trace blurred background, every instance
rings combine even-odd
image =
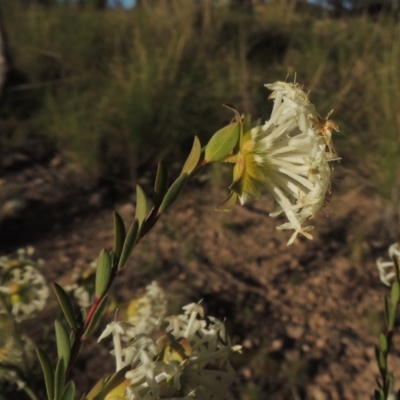
[[[5,254],[30,244],[45,261],[48,282],[68,280],[69,271],[84,269],[97,255],[100,248],[112,246],[112,222],[110,210],[117,208],[128,223],[134,216],[134,186],[138,181],[150,196],[158,160],[165,159],[173,176],[178,174],[196,134],[204,145],[214,132],[228,123],[232,115],[221,106],[226,103],[257,118],[267,119],[272,106],[265,83],[286,79],[302,83],[322,117],[334,110],[331,117],[341,129],[333,138],[342,161],[334,164],[334,180],[326,209],[312,221],[316,228],[314,241],[299,240],[288,249],[286,233],[274,231],[279,221],[267,217],[273,206],[269,197],[243,208],[238,207],[230,214],[217,214],[212,210],[226,198],[230,170],[214,166],[185,190],[184,198],[160,223],[139,249],[126,276],[117,282],[118,295],[123,299],[155,279],[170,293],[172,308],[178,308],[186,301],[204,299],[210,315],[226,318],[236,341],[244,343],[245,353],[234,362],[239,376],[228,398],[255,400],[266,396],[272,399],[370,399],[377,370],[374,364],[374,345],[381,326],[383,293],[374,259],[385,254],[388,246],[400,238],[400,0],[259,1],[255,0],[0,0],[0,253]],[[92,345],[79,365],[76,378],[83,392],[107,370],[107,362],[100,366]],[[42,317],[43,327],[52,322],[54,308]],[[36,327],[30,327],[37,341],[43,340]],[[400,369],[400,360],[396,352],[391,362]],[[105,349],[101,356],[109,358]]]

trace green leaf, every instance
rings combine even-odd
[[[387,381],[387,386],[388,390],[387,391],[388,393],[392,393],[393,391],[394,377],[393,372],[391,372],[388,374]]]
[[[381,352],[379,360],[379,366],[382,371],[387,371],[387,361],[385,355]]]
[[[389,299],[386,295],[384,298],[384,303],[385,319],[386,327],[389,327],[389,321],[391,310],[391,306],[389,300]]]
[[[74,400],[75,394],[75,385],[73,381],[69,381],[65,388],[62,396],[62,400]]]
[[[122,384],[126,380],[125,376],[126,372],[130,370],[132,366],[128,365],[118,371],[107,380],[104,386],[103,392],[105,393],[109,393],[115,389]]]
[[[69,362],[70,356],[70,344],[69,335],[65,327],[60,321],[56,320],[55,319],[55,324],[56,340],[58,357],[63,359],[65,363],[65,368],[67,368]]]
[[[397,306],[393,305],[392,304],[390,308],[389,319],[388,328],[392,330],[394,327],[395,322],[396,318],[397,310]]]
[[[379,335],[380,349],[381,351],[387,353],[388,349],[388,345],[386,336],[382,333]]]
[[[100,399],[100,400],[104,399],[104,395],[103,397],[102,395],[106,380],[107,379],[103,378],[95,384],[88,394],[81,399],[82,400],[96,400]]]
[[[53,288],[55,292],[56,296],[61,307],[65,317],[68,323],[73,330],[75,330],[78,328],[78,324],[73,310],[72,304],[68,295],[62,287],[56,283],[53,283]]]
[[[187,173],[189,175],[191,174],[197,165],[200,159],[201,153],[201,144],[199,138],[195,135],[193,145],[190,153],[182,169],[181,174]]]
[[[382,389],[376,389],[374,392],[374,400],[385,400],[384,395],[384,393]]]
[[[164,162],[160,161],[158,165],[157,174],[156,176],[154,189],[155,193],[154,206],[157,207],[160,205],[167,191],[168,187],[168,171],[166,166]]]
[[[113,215],[114,217],[114,251],[117,261],[120,258],[126,234],[125,227],[124,223],[121,217],[115,210]]]
[[[232,210],[236,204],[238,199],[238,195],[236,193],[232,192],[228,199],[219,206],[216,209],[216,211],[224,212],[228,212]]]
[[[87,316],[87,312],[86,309],[82,308],[77,316],[77,320],[79,324],[80,327],[84,326],[85,321]]]
[[[384,353],[378,348],[380,347],[375,346],[375,354],[380,371],[382,371],[386,372],[387,368],[386,358]]]
[[[96,271],[95,290],[95,295],[98,299],[104,294],[108,286],[111,274],[112,267],[110,255],[106,249],[103,249],[100,253],[98,258]]]
[[[45,381],[46,389],[48,400],[53,400],[54,396],[54,370],[51,364],[50,360],[48,356],[44,351],[39,348],[36,348],[36,353],[41,365]]]
[[[91,320],[82,338],[82,340],[86,340],[96,329],[97,328],[106,309],[108,297],[107,294],[100,302],[96,310],[93,315]]]
[[[139,223],[137,219],[135,219],[135,220],[132,224],[126,236],[125,240],[121,254],[121,256],[118,263],[118,269],[120,269],[124,267],[130,256],[135,246],[136,242],[139,232]]]
[[[135,218],[139,221],[139,225],[140,227],[145,219],[146,219],[147,215],[147,202],[145,194],[141,187],[138,185],[136,185],[136,207]]]
[[[75,332],[71,330],[69,336],[69,342],[72,343],[74,342],[75,338]]]
[[[398,304],[400,299],[400,286],[398,281],[396,281],[392,284],[391,293],[391,304],[395,307],[397,307]]]
[[[165,196],[160,206],[159,211],[162,212],[172,205],[177,199],[181,193],[188,179],[188,175],[189,174],[185,173],[184,174],[177,178],[171,186]]]
[[[62,357],[58,360],[56,367],[54,379],[55,386],[54,391],[54,400],[61,400],[62,394],[64,390],[65,384],[65,363]]]
[[[242,125],[242,132],[240,133],[244,134],[248,132],[251,128],[251,116],[252,115],[248,114],[243,118]]]
[[[240,133],[240,123],[234,122],[216,132],[212,137],[206,146],[205,151],[205,158],[206,162],[212,162],[221,160],[232,151],[238,142]]]

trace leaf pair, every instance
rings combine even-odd
[[[49,400],[74,400],[75,392],[75,384],[71,381],[65,386],[65,363],[63,357],[59,358],[55,371],[52,366],[49,358],[47,354],[42,350],[38,348],[36,350],[38,358],[41,364],[45,380],[46,390],[47,396]]]

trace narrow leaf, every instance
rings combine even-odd
[[[139,225],[140,227],[145,219],[146,219],[147,215],[147,202],[145,194],[141,187],[138,185],[136,185],[136,207],[135,218],[139,221]]]
[[[248,132],[251,128],[251,116],[250,114],[246,114],[242,121],[242,127],[241,134],[243,135]]]
[[[118,213],[114,211],[113,218],[114,216],[114,251],[116,258],[118,261],[121,255],[122,249],[126,234],[124,223],[121,217]]]
[[[83,327],[86,319],[87,313],[86,309],[82,308],[77,316],[77,320],[79,324],[79,326]]]
[[[111,274],[112,267],[110,255],[106,249],[103,249],[100,253],[98,258],[96,272],[95,289],[95,293],[96,297],[100,298],[104,293],[107,288]]]
[[[394,327],[396,316],[397,311],[397,307],[392,305],[390,311],[389,317],[389,321],[388,328],[392,330]]]
[[[389,300],[389,299],[386,295],[384,298],[384,303],[385,319],[386,327],[389,327],[389,319],[391,307]]]
[[[51,364],[50,360],[48,356],[44,351],[39,348],[36,348],[36,353],[41,365],[45,381],[46,389],[48,400],[53,400],[54,396],[54,370]]]
[[[63,359],[65,363],[65,368],[66,368],[69,362],[70,356],[70,344],[69,335],[65,327],[60,321],[56,320],[55,321],[55,325],[56,339],[58,358],[63,358]]]
[[[54,391],[54,400],[61,400],[62,394],[64,390],[65,384],[65,364],[63,359],[61,356],[58,361],[56,367],[54,379],[55,386]]]
[[[384,397],[384,395],[382,389],[376,389],[374,392],[374,400],[385,400]]]
[[[380,370],[381,371],[382,371],[386,372],[387,368],[387,363],[385,354],[380,350],[378,348],[377,355],[378,366]]]
[[[388,393],[392,393],[393,391],[394,377],[393,372],[390,372],[388,375],[387,381]]]
[[[168,171],[166,166],[164,162],[160,161],[158,165],[157,173],[155,181],[155,185],[154,189],[155,193],[155,200],[154,198],[155,207],[158,207],[161,203],[167,191],[168,187]]]
[[[206,146],[205,151],[205,160],[208,162],[219,161],[231,152],[234,148],[238,142],[240,133],[240,123],[234,122],[216,132],[212,137]]]
[[[92,400],[103,399],[104,397],[105,396],[101,397],[101,395],[102,395],[106,380],[107,379],[103,378],[95,384],[87,395],[82,399],[80,400]]]
[[[201,154],[201,144],[199,138],[195,135],[193,145],[190,153],[182,169],[181,174],[188,173],[186,174],[190,175],[197,165],[199,161]]]
[[[53,288],[55,292],[56,296],[61,307],[65,317],[68,323],[73,330],[75,330],[78,328],[78,324],[74,314],[72,304],[68,295],[62,287],[56,283],[53,283]]]
[[[236,193],[232,192],[228,199],[215,209],[217,210],[215,211],[227,212],[231,211],[234,207],[237,202],[238,198],[238,196]]]
[[[103,392],[106,393],[111,396],[114,394],[116,396],[121,395],[121,393],[117,393],[115,392],[120,392],[122,389],[122,393],[124,393],[127,386],[129,386],[130,382],[130,381],[125,378],[125,373],[131,369],[130,365],[125,366],[125,367],[118,371],[107,380],[104,387]]]
[[[400,299],[400,286],[398,281],[397,281],[393,283],[391,290],[391,300],[392,306],[397,307],[398,304]]]
[[[136,243],[139,231],[139,224],[138,220],[135,219],[135,220],[132,224],[126,236],[125,240],[121,254],[121,256],[118,263],[118,269],[123,268],[125,265],[131,254]]]
[[[165,196],[160,206],[159,210],[162,212],[172,205],[177,199],[181,193],[186,183],[188,178],[188,174],[184,172],[184,174],[177,178],[173,184],[171,186]]]
[[[82,338],[82,340],[86,340],[95,330],[99,324],[104,313],[106,309],[108,297],[107,294],[100,302]]]
[[[65,388],[62,396],[62,400],[74,400],[75,394],[75,385],[73,381],[69,381]]]
[[[388,345],[386,336],[382,333],[379,335],[380,349],[381,351],[387,353],[388,349]]]

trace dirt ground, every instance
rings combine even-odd
[[[229,214],[215,212],[214,208],[225,199],[226,193],[216,186],[211,172],[204,183],[190,182],[179,202],[165,215],[138,247],[122,275],[116,280],[113,291],[115,298],[122,302],[136,295],[152,280],[156,280],[168,295],[171,311],[177,311],[185,302],[202,300],[208,314],[225,319],[234,341],[244,345],[243,355],[236,355],[233,361],[238,377],[227,397],[232,399],[257,400],[262,398],[306,400],[371,399],[378,371],[375,363],[374,346],[382,325],[383,297],[387,290],[379,281],[375,260],[379,256],[386,256],[388,244],[381,216],[383,207],[379,196],[358,176],[349,174],[345,167],[339,165],[336,169],[328,209],[310,221],[315,227],[314,240],[299,239],[290,247],[285,246],[291,233],[275,230],[282,220],[269,218],[268,213],[272,208],[272,200],[267,194],[260,200],[245,207],[238,206]],[[104,183],[87,178],[70,167],[57,155],[41,160],[34,160],[23,154],[15,154],[0,164],[0,252],[4,254],[29,244],[36,248],[36,256],[45,260],[45,273],[48,281],[68,282],[72,270],[85,269],[103,247],[112,248],[113,239],[111,210],[116,207],[127,223],[133,219],[134,207],[126,198],[113,195]],[[85,347],[74,376],[78,387],[87,390],[94,381],[114,368],[107,347],[99,347],[93,338]],[[394,336],[395,353],[390,359],[391,370],[400,371],[400,335]],[[54,302],[41,317],[42,324],[53,325]],[[148,181],[143,181],[147,192],[152,189]]]

